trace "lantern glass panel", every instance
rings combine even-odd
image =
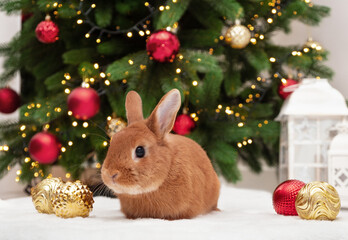
[[[318,151],[318,145],[308,144],[306,145],[295,145],[294,148],[294,162],[297,163],[314,163],[318,162],[318,154],[317,149]]]
[[[309,167],[304,166],[306,167],[300,166],[302,167],[295,167],[294,170],[294,179],[297,179],[306,182],[311,182],[315,180],[319,181],[323,181],[327,182],[328,180],[328,175],[327,177],[328,172],[326,167],[315,168]]]
[[[300,142],[307,141],[312,141],[317,139],[317,123],[316,119],[300,118],[298,118],[294,120],[294,124],[293,128],[294,132],[294,141],[302,141]]]

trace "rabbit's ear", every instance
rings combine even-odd
[[[126,98],[126,102],[125,104],[127,117],[128,123],[129,126],[132,123],[143,120],[142,101],[140,96],[137,92],[133,91],[131,91],[127,94]]]
[[[155,134],[161,137],[170,132],[173,127],[176,117],[177,113],[180,108],[181,102],[181,98],[179,90],[173,89],[164,96],[162,98],[158,104],[149,117],[147,125]]]

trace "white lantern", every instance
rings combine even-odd
[[[339,124],[337,128],[339,132],[337,136],[334,137],[330,145],[329,152],[329,156],[328,163],[329,167],[328,174],[329,179],[328,180],[329,184],[335,187],[339,194],[341,202],[342,207],[348,208],[348,122],[343,122],[345,123]]]
[[[284,101],[282,108],[276,119],[281,122],[280,150],[279,171],[279,179],[281,182],[288,179],[297,179],[305,182],[320,181],[328,182],[328,157],[327,153],[329,145],[334,133],[332,130],[337,123],[342,121],[344,117],[348,115],[348,110],[344,98],[340,92],[333,88],[331,86],[326,79],[304,79],[299,85],[297,89]]]

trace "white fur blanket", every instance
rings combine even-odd
[[[170,221],[155,219],[145,219],[127,220],[120,211],[119,200],[96,196],[93,210],[88,218],[81,218],[63,219],[53,215],[41,214],[36,212],[30,197],[5,200],[0,200],[0,239],[5,240],[58,239],[56,240],[99,239],[105,240],[110,239],[135,239],[139,240],[148,239],[196,239],[200,240],[207,239],[217,240],[222,239],[248,239],[252,240],[259,239],[274,239],[278,240],[295,239],[320,239],[331,240],[348,239],[348,210],[342,210],[335,221],[311,221],[303,220],[296,216],[282,216],[275,213],[272,207],[272,194],[267,192],[238,189],[223,184],[219,204],[220,212],[214,212],[194,219]]]

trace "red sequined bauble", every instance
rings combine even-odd
[[[0,91],[0,112],[2,113],[6,113],[6,114],[14,112],[20,105],[20,98],[18,94],[13,90],[9,88],[1,88]]]
[[[180,47],[180,43],[176,35],[172,33],[165,30],[159,30],[161,31],[154,32],[148,39],[146,47],[148,54],[155,60],[159,62],[169,62],[173,60],[178,52]]]
[[[41,132],[36,134],[31,138],[31,139],[29,143],[29,151],[30,155],[34,160],[39,162],[41,164],[50,164],[54,162],[55,162],[59,155],[60,151],[61,145],[59,141],[56,136],[50,133],[46,132]]]
[[[35,30],[36,36],[39,41],[43,43],[53,43],[57,41],[58,39],[59,29],[57,25],[53,22],[50,20],[46,19],[45,21],[41,21],[37,26]]]
[[[277,186],[273,193],[273,206],[275,210],[278,214],[287,215],[298,215],[295,206],[295,202],[297,195],[301,188],[307,185],[303,182],[298,180],[288,180]]]
[[[100,100],[98,94],[94,89],[90,88],[88,88],[78,87],[72,91],[68,98],[68,109],[73,112],[72,113],[75,118],[83,120],[86,120],[92,117],[98,113],[100,106]]]
[[[278,88],[278,92],[279,96],[283,99],[285,99],[297,88],[298,82],[298,81],[291,79],[283,79],[280,84]]]
[[[173,129],[174,132],[180,135],[186,135],[190,133],[191,129],[195,127],[195,124],[191,117],[185,114],[181,114],[183,115],[180,115],[176,118]]]

